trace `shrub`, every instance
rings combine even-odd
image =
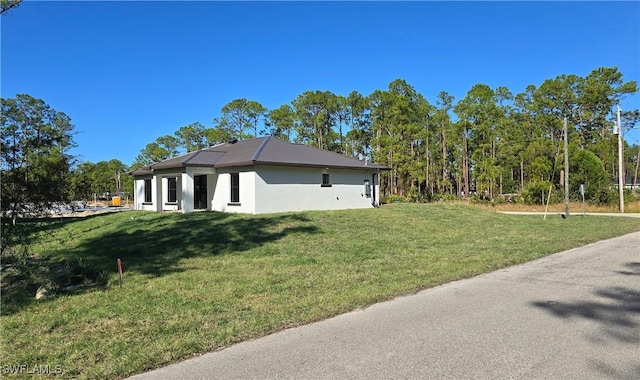
[[[436,201],[452,202],[456,200],[457,199],[455,194],[445,193],[447,194],[439,194],[434,197],[433,200]]]
[[[388,194],[390,195],[385,195],[381,196],[381,203],[406,203],[409,201],[406,197],[395,194]]]
[[[570,171],[570,194],[574,200],[582,200],[579,190],[581,184],[585,184],[585,199],[593,201],[598,204],[606,204],[618,201],[618,195],[612,198],[610,181],[606,172],[603,168],[602,161],[592,152],[584,150],[578,150],[572,153]],[[614,193],[618,191],[614,190]]]
[[[549,194],[549,190],[552,185],[549,181],[533,181],[528,183],[525,187],[522,195],[526,204],[539,204],[543,203],[543,199],[546,201]],[[558,193],[552,187],[552,197]]]
[[[507,203],[507,199],[503,196],[499,196],[492,201],[496,204],[503,204]]]

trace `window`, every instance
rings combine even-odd
[[[194,175],[194,209],[199,210],[204,210],[208,209],[207,175]]]
[[[174,178],[167,178],[168,186],[168,196],[167,201],[173,203],[177,202],[177,178],[173,177]]]
[[[240,194],[239,189],[239,173],[232,173],[230,174],[231,178],[231,203],[238,203],[240,202],[239,195]]]
[[[328,173],[323,173],[322,176],[322,182],[321,187],[331,187],[330,176]]]
[[[151,179],[145,179],[144,182],[144,193],[145,191],[144,202],[147,203],[151,203],[152,201],[152,196]]]

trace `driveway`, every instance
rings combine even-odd
[[[426,290],[411,296],[402,297],[306,326],[290,329],[133,377],[137,379],[234,379],[238,378],[345,379],[417,378],[448,379],[532,379],[585,379],[594,378],[640,379],[640,232],[631,234],[549,256],[532,262]]]

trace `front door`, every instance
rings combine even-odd
[[[198,175],[194,177],[194,209],[207,209],[207,175]]]

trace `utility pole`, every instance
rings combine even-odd
[[[565,199],[565,215],[568,219],[569,215],[569,169],[568,146],[568,137],[567,120],[566,116],[563,123],[564,143],[564,167],[565,173],[564,177]]]
[[[617,129],[618,142],[618,172],[619,202],[620,212],[624,214],[624,182],[625,176],[623,156],[623,135],[621,127],[621,109],[619,105],[617,107],[617,128],[616,130],[614,127],[614,133]]]
[[[638,151],[633,179],[632,186],[632,192],[633,196],[637,196],[637,188],[636,184],[637,184],[638,173],[640,166],[640,149],[639,147]]]

